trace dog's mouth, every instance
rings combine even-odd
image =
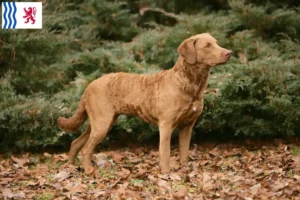
[[[221,62],[216,65],[224,64],[228,62],[230,60],[231,56],[230,56],[226,58]]]
[[[211,67],[218,66],[216,65],[221,65],[226,63],[230,60],[231,56],[227,56],[229,57],[224,58],[219,62],[211,63],[213,62],[204,62]]]

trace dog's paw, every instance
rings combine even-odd
[[[161,173],[169,173],[170,171],[170,166],[161,166],[160,169],[161,169]]]
[[[85,172],[87,175],[91,175],[95,172],[95,168],[93,167],[87,167],[86,169],[85,167]]]

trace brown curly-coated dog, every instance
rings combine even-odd
[[[69,154],[69,162],[73,163],[78,152],[82,149],[83,165],[86,173],[91,174],[94,170],[91,161],[91,154],[96,146],[106,135],[109,131],[115,120],[121,114],[126,114],[138,116],[145,121],[159,126],[160,136],[159,146],[160,166],[162,172],[168,172],[170,169],[170,141],[173,130],[177,127],[179,128],[179,139],[180,161],[183,165],[188,162],[188,153],[192,130],[193,126],[203,109],[204,92],[206,88],[211,67],[220,64],[226,63],[231,58],[231,51],[220,47],[215,39],[210,35],[206,33],[193,36],[183,41],[180,45],[178,49],[179,56],[173,68],[150,75],[143,75],[124,73],[113,73],[105,75],[89,84],[84,93],[80,101],[78,108],[72,117],[67,119],[62,117],[58,118],[58,126],[65,131],[76,131],[84,121],[89,117],[89,125],[81,136],[72,142],[71,148]]]

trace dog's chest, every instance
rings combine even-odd
[[[178,119],[178,124],[183,125],[187,124],[197,119],[202,112],[203,108],[203,100],[198,100],[194,101],[188,105],[185,105],[181,110],[180,115]]]

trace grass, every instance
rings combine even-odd
[[[295,156],[299,156],[300,154],[300,147],[298,146],[293,146],[291,149],[291,154]]]
[[[52,200],[54,198],[54,194],[50,192],[46,192],[44,193],[40,195],[39,195],[35,198],[33,199],[42,200]]]

